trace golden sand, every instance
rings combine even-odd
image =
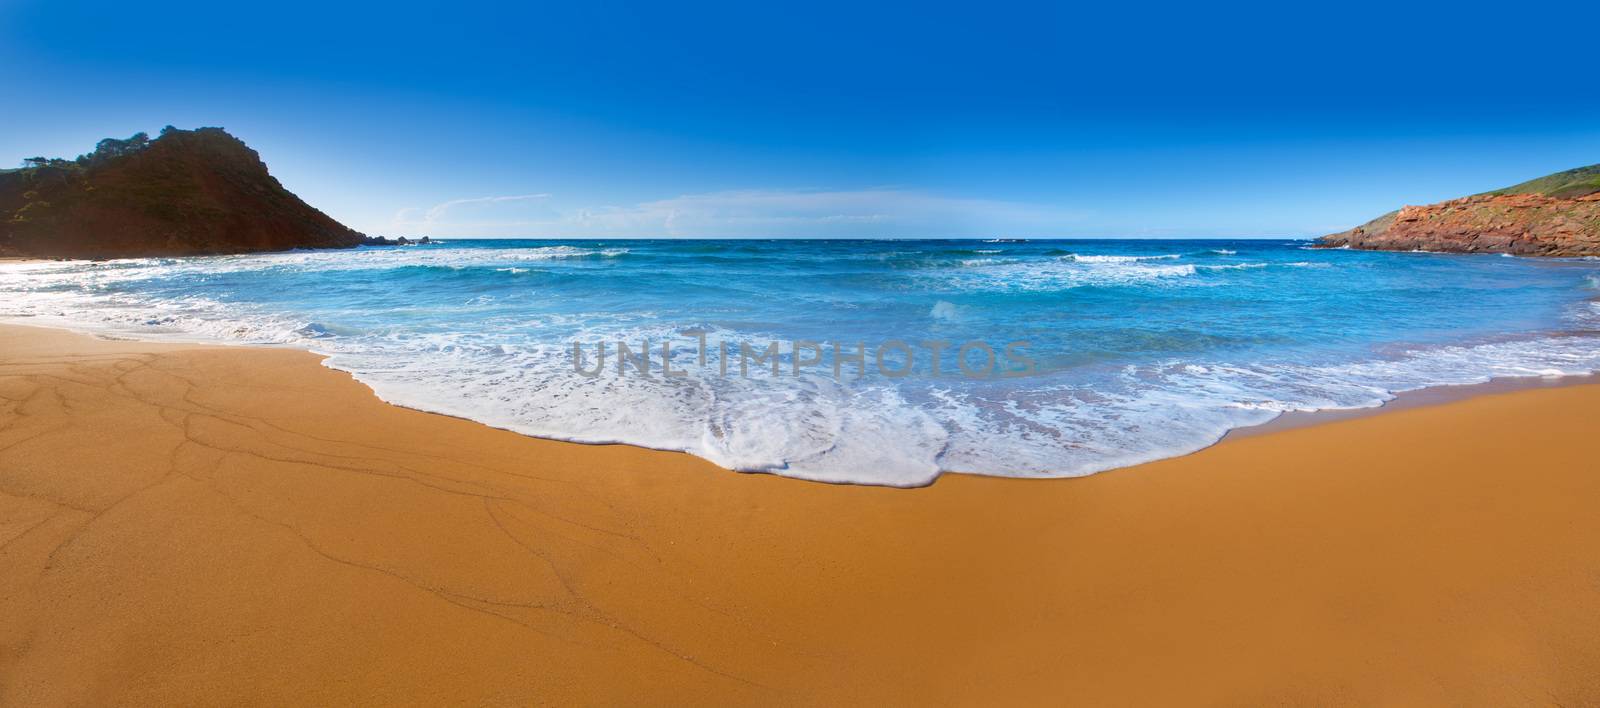
[[[920,490],[834,486],[729,472],[684,454],[544,441],[381,403],[362,385],[303,352],[104,341],[52,330],[0,327],[0,704],[19,706],[135,704],[997,704],[1597,704],[1600,691],[1600,385],[1501,394],[1235,439],[1194,455],[1079,479],[1031,481],[952,475]]]

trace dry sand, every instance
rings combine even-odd
[[[366,388],[302,352],[101,341],[53,330],[0,327],[0,704],[11,706],[138,704],[781,704],[1600,704],[1600,385],[1509,393],[1231,440],[1191,456],[1079,479],[1030,481],[951,475],[919,491],[827,485],[724,471],[689,455],[538,440],[379,403]]]

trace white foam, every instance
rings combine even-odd
[[[1091,255],[1069,254],[1061,257],[1064,260],[1069,260],[1084,263],[1127,263],[1154,260],[1172,260],[1182,258],[1176,254],[1152,255]]]
[[[985,264],[980,268],[931,271],[917,276],[935,288],[951,288],[971,292],[1056,291],[1084,287],[1153,286],[1169,286],[1197,273],[1195,265],[1155,263],[1116,260],[1102,261],[1047,260],[1043,261],[1011,261]]]
[[[1253,262],[1249,263],[1219,264],[1202,264],[1194,266],[1200,270],[1211,271],[1236,270],[1251,270],[1276,267],[1287,268],[1328,268],[1333,267],[1331,263],[1313,262],[1290,262],[1274,263]]]
[[[1581,374],[1600,368],[1600,340],[1586,336],[1550,336],[1408,350],[1372,359],[1329,365],[1168,361],[1127,366],[1099,380],[1056,377],[956,386],[938,380],[889,382],[882,378],[836,381],[824,371],[774,377],[765,368],[721,378],[693,365],[693,349],[674,348],[675,367],[692,373],[682,378],[605,375],[593,379],[575,375],[568,348],[504,338],[491,329],[414,332],[393,328],[362,331],[195,295],[166,299],[110,286],[180,274],[216,275],[263,267],[350,270],[335,254],[317,253],[175,261],[154,259],[96,264],[29,263],[0,265],[0,315],[106,333],[149,338],[294,345],[329,354],[328,365],[350,372],[393,403],[472,419],[525,434],[594,443],[622,442],[695,454],[725,467],[827,481],[916,487],[949,470],[1018,477],[1071,477],[1190,452],[1211,444],[1232,428],[1264,422],[1283,412],[1376,406],[1401,391],[1427,386],[1477,383],[1493,377]],[[959,290],[1055,289],[1091,285],[1175,288],[1197,280],[1195,265],[1123,260],[1053,260],[965,269],[931,269],[926,276]],[[594,324],[581,314],[540,315],[541,341],[650,341],[659,366],[659,342],[678,336],[679,328],[660,325]],[[445,254],[430,262],[525,263],[547,258],[608,256],[578,249],[522,254]],[[712,341],[783,339],[773,332],[712,328]],[[1600,302],[1575,303],[1574,325],[1588,328],[1600,323]],[[944,299],[929,304],[926,316],[944,322],[959,321],[962,308]],[[368,252],[343,254],[359,265],[393,257]],[[389,264],[424,261],[426,251],[409,250]],[[721,356],[712,349],[709,369],[715,372]],[[1302,262],[1281,265],[1320,268],[1327,264]],[[1600,276],[1589,275],[1588,287],[1600,288]]]

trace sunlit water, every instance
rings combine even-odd
[[[1600,262],[1312,250],[1300,241],[658,241],[454,241],[442,245],[206,258],[0,265],[0,318],[138,337],[292,345],[329,354],[328,365],[350,372],[387,400],[538,436],[684,450],[731,468],[822,480],[897,485],[925,485],[943,470],[1026,477],[1073,476],[1194,451],[1239,426],[1261,423],[1284,411],[1374,406],[1400,391],[1431,385],[1481,382],[1491,377],[1575,374],[1600,369]],[[995,368],[975,377],[962,372],[954,348],[979,341],[995,349]],[[616,341],[651,348],[650,377],[616,369]],[[590,369],[601,340],[611,354],[599,376],[584,376],[574,368],[573,343],[581,343]],[[780,365],[739,362],[740,342],[758,349],[779,341]],[[821,342],[821,361],[794,371],[792,341]],[[882,347],[890,374],[906,366],[905,349],[881,346],[897,339],[910,348],[910,374],[891,378],[878,369],[875,352]],[[833,343],[867,356],[833,371]],[[660,372],[662,343],[670,343],[676,378]],[[949,342],[934,376],[929,341]],[[983,370],[984,350],[969,346],[968,367]],[[722,375],[721,343],[733,352]],[[695,335],[706,332],[705,364]]]

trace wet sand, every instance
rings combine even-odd
[[[132,704],[1214,704],[1575,705],[1600,702],[1600,385],[1506,392],[1234,438],[1190,456],[1074,480],[1019,480],[953,475],[918,490],[835,486],[728,472],[685,454],[539,440],[381,403],[361,384],[298,351],[103,341],[55,330],[0,326],[0,704],[22,706]]]

